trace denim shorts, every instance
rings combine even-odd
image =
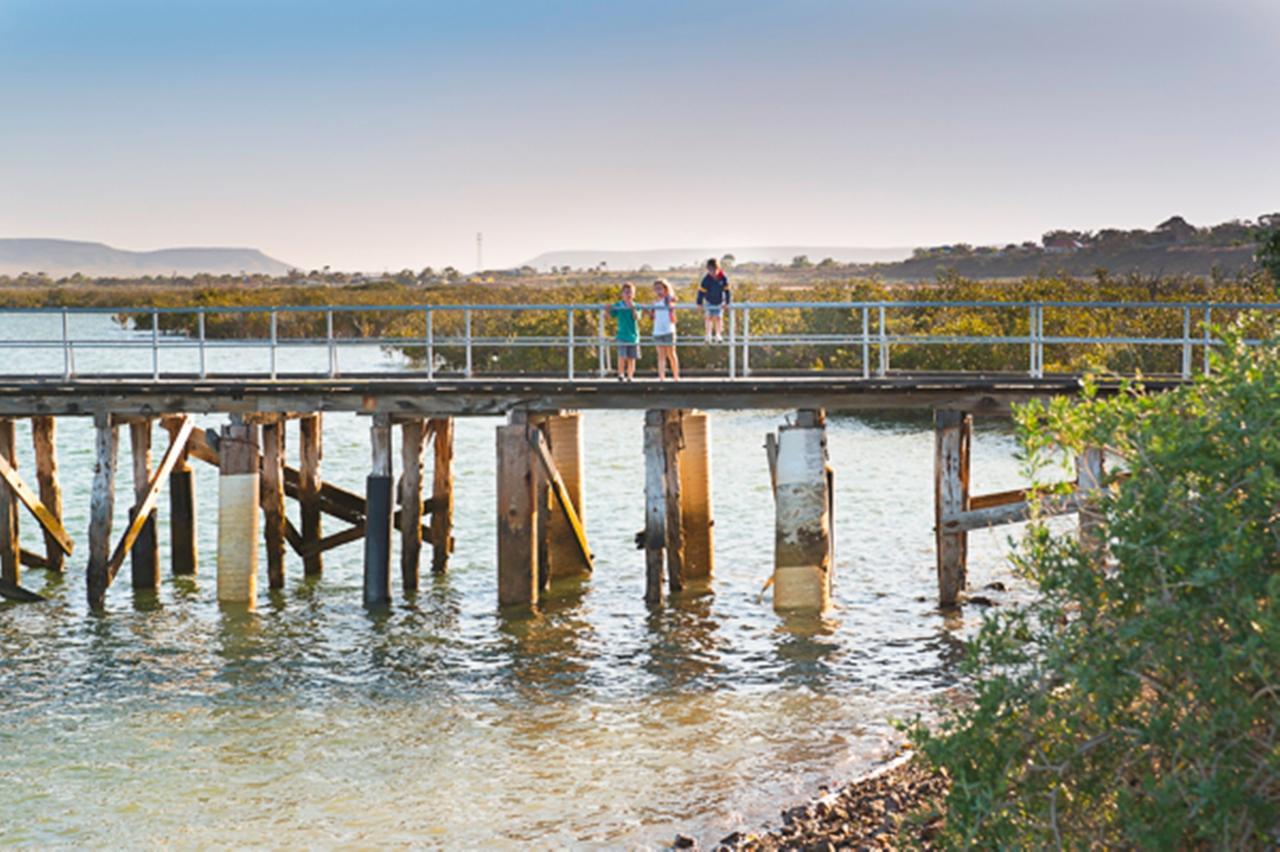
[[[675,346],[675,334],[673,333],[666,334],[654,335],[653,340],[654,344],[660,346]]]
[[[723,310],[723,305],[719,305],[705,304],[704,306],[705,313],[707,317],[721,317]]]
[[[634,359],[638,358],[639,350],[638,344],[632,343],[617,343],[617,354],[619,358],[625,358]]]

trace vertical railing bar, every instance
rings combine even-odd
[[[207,378],[206,343],[206,323],[205,310],[201,308],[197,311],[198,329],[199,367],[199,376],[202,380]]]
[[[742,357],[742,376],[749,377],[751,373],[749,360],[750,346],[750,321],[751,309],[747,307],[743,309],[743,335],[742,344],[743,348]]]
[[[1044,349],[1045,343],[1044,320],[1044,305],[1039,305],[1037,309],[1037,376],[1043,379],[1044,373]]]
[[[434,345],[433,322],[433,312],[429,307],[425,312],[425,347],[426,369],[428,380],[434,380]]]
[[[64,380],[70,380],[73,373],[73,369],[70,338],[69,335],[69,316],[68,311],[64,308],[61,312],[61,321],[64,361]]]
[[[575,341],[574,328],[575,312],[572,308],[567,311],[567,373],[570,380],[574,380],[574,370],[575,364],[574,355]]]
[[[736,378],[736,306],[731,304],[728,306],[729,320],[729,346],[728,373],[730,379]]]
[[[879,328],[879,361],[877,373],[879,377],[883,378],[887,375],[889,355],[886,334],[886,324],[885,307],[882,303],[878,308]]]
[[[607,374],[606,355],[607,350],[606,337],[607,324],[606,319],[606,312],[604,308],[600,308],[598,314],[598,345],[597,350],[598,368],[597,372],[599,377],[603,379]]]
[[[1203,328],[1204,347],[1203,362],[1203,374],[1209,377],[1211,368],[1210,361],[1210,353],[1212,341],[1211,328],[1211,307],[1206,305],[1204,309]]]
[[[159,377],[159,349],[158,326],[158,311],[153,308],[151,312],[152,323],[151,334],[152,360],[152,373],[153,381],[158,381]]]
[[[865,380],[870,377],[870,346],[869,327],[869,307],[865,305],[861,308],[862,316],[862,375]]]
[[[270,324],[270,377],[273,381],[277,378],[277,355],[278,333],[278,313],[273,309],[269,312]]]
[[[1029,306],[1028,321],[1029,370],[1029,375],[1034,378],[1036,375],[1036,351],[1035,347],[1036,333],[1036,306],[1033,304]]]
[[[472,313],[470,308],[466,308],[464,312],[465,375],[468,379],[472,377],[473,371],[472,325]]]
[[[1191,377],[1192,363],[1192,353],[1190,333],[1191,331],[1191,309],[1188,305],[1183,307],[1183,336],[1182,369],[1181,371],[1183,380],[1189,380]]]
[[[326,313],[326,337],[329,359],[328,374],[331,379],[337,376],[337,356],[336,343],[334,332],[333,311],[329,309]]]

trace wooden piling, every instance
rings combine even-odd
[[[61,522],[63,514],[62,494],[58,480],[58,467],[56,449],[56,420],[52,417],[34,417],[32,421],[32,437],[40,502]],[[46,570],[61,573],[65,571],[65,555],[56,538],[48,532],[44,531]]]
[[[684,545],[683,572],[686,581],[710,579],[714,572],[714,528],[710,475],[710,448],[711,438],[709,417],[705,412],[685,411],[681,419],[683,440],[680,456],[681,513]]]
[[[542,430],[552,459],[563,484],[579,524],[585,524],[584,499],[584,472],[582,431],[583,419],[580,412],[558,412],[532,418]],[[549,511],[544,541],[548,558],[548,575],[553,578],[582,575],[591,572],[590,562],[584,556],[566,512],[559,508],[557,500],[547,500]]]
[[[935,426],[935,528],[937,573],[940,607],[954,607],[966,583],[967,531],[945,531],[942,519],[970,510],[970,458],[972,419],[970,414],[958,411],[939,409],[934,412]]]
[[[420,564],[423,539],[422,523],[423,474],[425,441],[429,430],[426,420],[412,419],[401,423],[402,473],[400,483],[400,519],[402,586],[406,595],[418,590],[420,583]]]
[[[388,414],[374,414],[371,427],[372,469],[366,480],[366,518],[364,544],[363,600],[366,606],[384,606],[390,603],[390,561],[393,506],[393,483],[391,453],[391,422]]]
[[[253,604],[256,597],[258,541],[259,481],[259,453],[257,427],[234,419],[231,424],[222,427],[219,444],[220,461],[217,572],[217,595],[219,601]]]
[[[264,422],[261,427],[262,451],[260,486],[260,499],[263,513],[264,537],[267,559],[268,584],[270,589],[283,589],[285,584],[285,563],[286,527],[284,470],[286,425],[282,418],[271,422]]]
[[[19,532],[19,498],[14,489],[7,484],[0,483],[0,578],[16,586],[21,580],[21,552]],[[12,469],[17,470],[15,427],[13,419],[3,418],[0,422],[0,454]]]
[[[193,470],[189,460],[189,439],[183,440],[177,461],[169,477],[169,516],[171,548],[171,571],[174,576],[189,576],[197,573],[198,561],[196,514],[197,505]],[[183,418],[179,416],[170,416],[162,419],[162,424],[168,433],[171,443],[178,439],[183,426]]]
[[[148,514],[130,551],[132,588],[137,591],[154,591],[159,589],[161,581],[157,537],[156,511],[152,510]],[[135,505],[131,511],[131,518],[145,499],[149,489],[152,463],[151,454],[153,423],[149,417],[131,421],[129,425],[130,434]]]
[[[1096,504],[1097,492],[1101,489],[1105,473],[1105,457],[1102,448],[1088,447],[1076,458],[1078,510],[1078,532],[1079,540],[1084,550],[1100,560],[1106,556],[1106,534]]]
[[[443,573],[447,568],[449,555],[453,552],[454,542],[452,533],[454,502],[453,489],[454,421],[451,417],[431,419],[429,425],[433,437],[434,453],[430,527],[433,552],[433,573]]]
[[[89,560],[86,573],[88,602],[91,609],[98,611],[104,608],[106,590],[109,584],[108,565],[111,555],[111,530],[114,507],[114,484],[118,450],[118,430],[109,413],[99,412],[94,415],[95,435],[95,459],[88,539]]]
[[[530,462],[531,449],[526,432],[527,423],[514,422],[496,428],[497,467],[498,561],[498,598],[500,606],[534,605],[538,598],[537,541],[536,532],[537,522],[534,499],[533,472]]]
[[[306,548],[312,548],[318,545],[322,539],[321,479],[320,466],[322,455],[322,414],[303,415],[299,420],[300,461],[299,466],[299,495],[302,544]],[[305,576],[319,576],[323,569],[323,558],[320,550],[311,550],[303,558]]]
[[[669,590],[673,593],[681,591],[685,588],[685,574],[684,569],[685,553],[682,496],[681,458],[683,441],[682,412],[678,410],[664,412],[663,440],[665,506],[664,528],[666,555],[666,571]]]
[[[833,568],[830,499],[831,480],[828,469],[824,411],[803,410],[798,412],[794,423],[778,429],[776,448],[774,609],[780,611],[822,612],[829,606]]]
[[[651,605],[661,604],[664,596],[665,530],[666,506],[664,436],[665,413],[660,410],[646,411],[644,431],[645,483],[645,525],[643,536],[646,564],[645,601]]]

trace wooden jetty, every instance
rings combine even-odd
[[[715,410],[776,409],[793,412],[765,441],[776,509],[774,600],[777,609],[822,611],[830,602],[835,560],[834,480],[843,459],[832,459],[826,445],[826,411],[932,409],[935,420],[935,522],[939,603],[954,606],[965,588],[966,538],[971,530],[1027,519],[1036,496],[1025,489],[983,496],[969,493],[971,431],[974,416],[1007,416],[1013,403],[1081,392],[1076,377],[1033,378],[983,375],[697,379],[677,383],[521,378],[426,380],[383,375],[330,378],[215,378],[3,379],[0,389],[0,595],[19,600],[40,599],[21,585],[22,567],[61,572],[80,554],[63,524],[55,436],[59,417],[93,418],[95,464],[84,563],[89,604],[98,611],[127,557],[134,590],[154,591],[161,581],[156,506],[167,488],[173,574],[186,576],[198,571],[193,459],[219,470],[217,598],[250,606],[257,595],[259,541],[266,542],[266,581],[273,590],[285,585],[288,549],[300,560],[304,575],[320,575],[327,550],[358,539],[364,542],[364,602],[374,608],[391,602],[393,535],[400,534],[400,589],[411,594],[419,587],[423,547],[430,545],[432,571],[445,572],[453,546],[453,437],[455,417],[504,415],[495,433],[497,493],[497,602],[503,607],[534,607],[556,578],[588,575],[594,562],[585,531],[585,473],[581,449],[583,425],[592,409],[644,410],[644,513],[637,544],[644,550],[645,599],[654,605],[691,584],[709,584],[714,571],[714,525],[709,446]],[[336,411],[369,416],[370,464],[363,495],[341,488],[323,479],[323,416]],[[1087,515],[1087,495],[1102,479],[1103,453],[1093,450],[1080,459],[1073,493],[1043,503],[1046,513],[1081,512],[1082,534],[1097,537],[1096,523]],[[126,529],[112,535],[120,429],[127,426],[132,450],[132,504]],[[14,427],[17,419],[32,420],[34,488],[20,470]],[[45,547],[39,554],[21,549],[17,529],[22,508],[40,525]],[[226,416],[218,431],[195,429],[195,415]],[[155,425],[162,425],[169,441],[157,459],[150,443]],[[398,475],[392,451],[392,429],[402,431]],[[285,513],[287,499],[299,503],[297,528]],[[290,464],[289,434],[296,440],[296,465]],[[1098,394],[1116,393],[1120,385],[1102,383]],[[1153,391],[1178,383],[1147,382]]]

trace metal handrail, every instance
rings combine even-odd
[[[148,349],[152,379],[184,375],[161,371],[161,351],[198,349],[200,378],[209,376],[207,352],[230,347],[268,349],[268,375],[278,376],[280,350],[324,347],[328,367],[313,372],[333,378],[340,375],[340,352],[345,346],[422,347],[425,355],[422,372],[429,381],[437,377],[440,349],[462,349],[466,358],[460,372],[466,379],[476,375],[475,349],[550,348],[564,350],[567,378],[574,379],[577,350],[594,351],[597,377],[606,375],[611,341],[607,334],[606,308],[597,303],[575,304],[518,304],[324,305],[245,306],[1,308],[0,314],[49,315],[60,319],[60,336],[35,339],[0,339],[0,349],[62,349],[61,375],[68,380],[77,375],[76,349]],[[887,376],[893,347],[941,345],[1027,346],[1026,375],[1037,379],[1045,374],[1045,347],[1068,345],[1181,346],[1179,373],[1185,378],[1192,377],[1195,346],[1203,349],[1203,372],[1210,371],[1210,349],[1222,343],[1212,334],[1213,313],[1246,310],[1280,314],[1280,303],[1185,301],[940,301],[908,300],[901,301],[741,302],[728,306],[728,340],[705,344],[727,351],[728,378],[748,377],[752,374],[751,352],[790,346],[833,346],[861,350],[860,376],[871,378],[874,347],[875,376]],[[1056,311],[1168,310],[1181,312],[1180,336],[1048,334],[1045,329],[1045,310]],[[944,311],[969,308],[1024,312],[1026,331],[1007,335],[903,333],[889,328],[891,314],[902,311]],[[751,326],[752,311],[835,310],[847,313],[848,331],[767,332]],[[343,337],[335,331],[335,316],[359,313],[416,314],[420,336]],[[473,319],[477,314],[505,315],[529,312],[559,313],[564,316],[564,334],[474,334]],[[134,336],[120,338],[74,337],[69,319],[77,315],[149,318],[149,328],[134,327]],[[267,337],[208,338],[208,315],[266,314]],[[310,314],[324,316],[324,337],[281,337],[279,323],[280,315]],[[160,332],[162,315],[196,315],[196,336]],[[441,312],[461,315],[461,332],[437,333],[434,316]],[[575,321],[580,314],[596,317],[594,333],[580,331]]]

